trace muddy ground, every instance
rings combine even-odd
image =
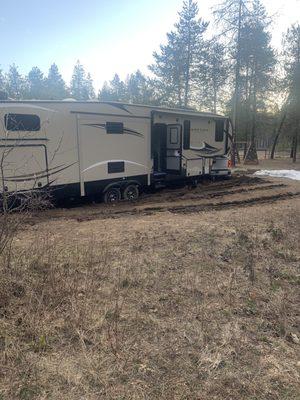
[[[153,194],[144,194],[137,203],[122,203],[114,206],[92,203],[38,212],[27,217],[25,223],[14,239],[12,251],[2,258],[0,302],[0,399],[166,399],[297,400],[300,395],[299,293],[300,283],[300,181],[256,177],[251,174],[235,173],[231,180],[202,182],[195,190],[187,188],[165,189]]]
[[[256,177],[252,173],[248,174],[236,172],[231,178],[212,181],[207,179],[200,182],[196,188],[191,188],[184,186],[158,190],[153,193],[142,193],[140,198],[134,202],[121,202],[118,204],[109,205],[89,201],[70,205],[66,208],[62,207],[57,207],[51,210],[35,213],[32,217],[31,222],[40,222],[45,220],[66,219],[71,219],[81,222],[96,219],[103,219],[107,218],[112,219],[127,216],[136,217],[140,215],[152,215],[163,212],[188,214],[201,211],[206,212],[216,210],[224,210],[230,208],[251,206],[258,206],[265,203],[272,203],[286,199],[297,198],[300,194],[300,183],[297,181],[282,179]]]

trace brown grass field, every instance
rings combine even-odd
[[[229,181],[204,183],[194,190],[183,188],[168,190],[145,196],[136,204],[125,203],[114,207],[101,204],[87,204],[67,209],[56,209],[22,215],[23,222],[0,254],[0,400],[53,399],[57,400],[140,399],[296,400],[300,398],[300,244],[300,182],[247,176],[235,176]],[[12,221],[20,217],[12,214]]]

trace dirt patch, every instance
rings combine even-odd
[[[242,175],[236,174],[230,180],[210,181],[203,181],[196,188],[191,190],[187,187],[168,189],[164,189],[152,194],[143,194],[139,200],[135,202],[123,202],[114,205],[98,204],[80,204],[75,207],[67,208],[58,208],[48,211],[38,212],[30,217],[30,224],[39,223],[46,220],[61,219],[75,219],[81,222],[96,219],[119,218],[126,215],[131,216],[152,214],[160,212],[186,208],[186,210],[205,211],[222,209],[222,207],[239,206],[243,207],[257,203],[273,202],[281,199],[298,196],[300,191],[300,182],[296,182],[270,178],[262,178],[249,175]],[[215,198],[219,201],[213,202]]]
[[[0,399],[45,399],[84,400],[109,399],[170,399],[295,400],[299,398],[299,311],[300,215],[299,184],[270,179],[259,179],[246,176],[227,181],[203,184],[194,191],[185,189],[163,191],[138,203],[109,207],[96,203],[66,210],[56,209],[31,216],[14,239],[12,247],[0,255]]]

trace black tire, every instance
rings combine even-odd
[[[139,190],[137,185],[133,184],[129,184],[124,190],[123,195],[124,199],[128,201],[133,201],[138,199],[139,195]]]
[[[120,201],[121,199],[121,193],[119,188],[110,188],[104,193],[103,198],[104,202],[108,204],[116,203]]]
[[[196,179],[194,179],[190,181],[188,187],[189,191],[190,190],[197,188],[198,182],[198,180]]]

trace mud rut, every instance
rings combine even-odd
[[[181,213],[185,214],[215,210],[220,210],[232,207],[243,207],[275,202],[295,197],[300,197],[300,186],[293,186],[288,183],[245,175],[237,175],[228,180],[218,181],[213,182],[209,181],[205,181],[199,184],[197,188],[189,190],[187,187],[182,188],[163,189],[158,192],[150,194],[143,194],[139,200],[135,202],[123,202],[112,205],[107,205],[102,203],[82,204],[72,208],[57,208],[41,213],[36,213],[33,217],[33,221],[37,222],[42,220],[59,218],[74,219],[80,222],[96,219],[113,218],[119,218],[123,216],[150,215],[162,212]]]

